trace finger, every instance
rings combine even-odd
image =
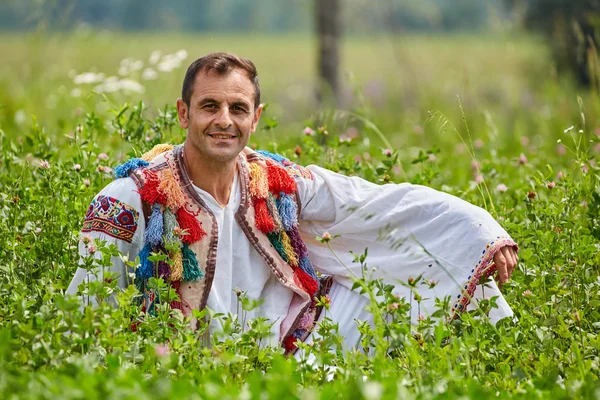
[[[515,269],[518,263],[518,260],[517,253],[514,247],[510,247],[509,252],[512,257],[514,263],[514,267]]]
[[[506,260],[508,276],[508,280],[511,277],[515,266],[514,260],[508,247],[505,247],[501,249],[501,250]]]
[[[498,271],[498,275],[500,283],[500,286],[508,280],[508,275],[506,258],[504,256],[501,251],[498,251],[494,256],[494,262],[496,266]]]

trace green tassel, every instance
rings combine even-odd
[[[268,238],[271,243],[285,262],[288,262],[288,258],[285,252],[281,237],[281,233],[279,232],[270,232],[272,233],[267,233]]]
[[[182,251],[183,263],[183,280],[190,282],[195,282],[203,278],[204,274],[200,269],[197,258],[195,254],[189,247],[187,244],[184,244]]]

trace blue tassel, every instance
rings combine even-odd
[[[269,152],[265,150],[259,150],[256,152],[266,157],[270,158],[275,161],[279,163],[283,163],[284,161],[288,161],[290,160],[278,154],[276,154]]]
[[[313,279],[317,280],[317,277],[311,262],[309,258],[306,256],[302,256],[300,259],[299,263],[299,267],[306,273],[312,277]]]
[[[282,192],[280,194],[280,198],[276,200],[278,212],[280,216],[283,226],[286,231],[290,230],[298,224],[297,213],[297,206],[295,202],[290,195],[286,195]]]
[[[183,268],[183,281],[194,282],[199,281],[204,275],[199,267],[197,258],[195,254],[189,247],[186,243],[182,248]]]
[[[152,277],[153,271],[153,263],[148,259],[151,251],[151,247],[150,243],[146,243],[142,249],[139,254],[140,260],[140,265],[136,271],[136,277],[143,280]]]
[[[305,330],[298,329],[293,332],[293,336],[298,339],[300,339],[308,332]]]
[[[147,167],[150,163],[140,158],[132,158],[126,162],[115,167],[114,170],[114,174],[116,178],[121,178],[128,177],[131,172],[136,169],[143,167]]]
[[[149,220],[148,226],[144,234],[144,238],[145,242],[155,246],[159,245],[163,243],[163,215],[160,204],[154,204],[152,214]]]

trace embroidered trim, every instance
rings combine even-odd
[[[93,231],[103,233],[120,240],[130,243],[137,229],[138,211],[129,205],[109,196],[99,195],[93,200],[88,208],[83,225],[82,232],[91,232]]]
[[[509,238],[504,236],[499,236],[486,245],[478,262],[471,271],[471,275],[468,276],[467,281],[463,286],[460,293],[457,296],[452,308],[454,318],[456,314],[465,310],[470,303],[477,286],[482,279],[486,279],[497,271],[497,267],[493,261],[494,255],[502,248],[506,246],[517,246],[516,242]]]

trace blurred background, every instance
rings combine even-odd
[[[377,125],[396,147],[404,145],[409,135],[425,146],[436,140],[440,131],[427,122],[434,113],[441,113],[459,126],[464,112],[476,128],[472,135],[484,142],[501,133],[505,139],[498,145],[510,148],[524,136],[533,138],[564,129],[565,121],[577,121],[584,106],[590,123],[595,125],[598,81],[597,28],[600,24],[600,1],[592,0],[251,0],[2,0],[0,8],[0,128],[7,136],[23,139],[32,128],[42,126],[58,142],[86,118],[97,116],[100,120],[123,104],[143,104],[149,119],[174,104],[180,93],[185,68],[197,57],[213,51],[230,51],[252,59],[258,67],[264,102],[270,104],[263,123],[283,134],[300,134],[316,112],[334,108],[349,110]],[[106,134],[117,129],[106,120]]]

